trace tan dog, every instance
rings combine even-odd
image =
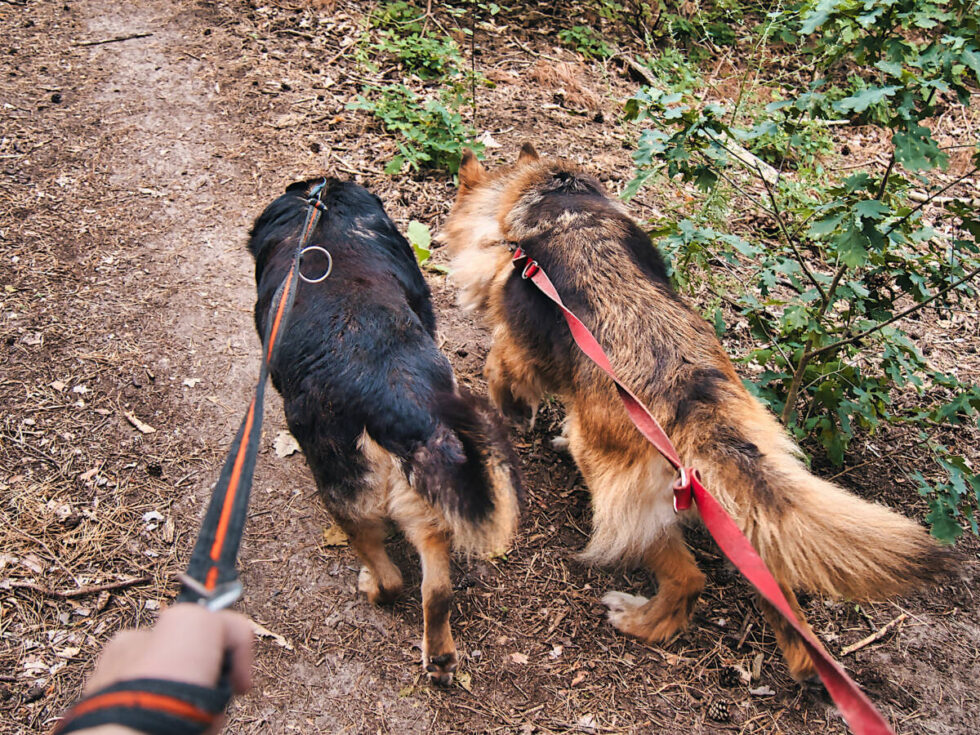
[[[567,444],[592,493],[593,533],[583,557],[604,564],[644,564],[655,573],[660,589],[652,600],[615,591],[604,596],[610,621],[623,632],[649,642],[665,641],[686,626],[705,580],[682,538],[681,519],[672,508],[673,470],[631,423],[611,381],[576,348],[560,312],[512,266],[512,248],[518,244],[550,277],[566,304],[585,322],[603,346],[620,378],[645,402],[675,444],[683,462],[700,470],[706,487],[717,496],[766,561],[802,621],[794,589],[855,599],[884,598],[930,581],[948,556],[918,525],[880,505],[863,500],[809,473],[800,460],[800,452],[774,417],[743,386],[712,328],[671,289],[660,253],[618,202],[608,197],[600,183],[566,161],[542,159],[526,144],[515,165],[488,172],[471,153],[463,157],[458,196],[442,236],[453,256],[452,273],[461,288],[460,304],[483,313],[494,334],[485,369],[491,397],[503,410],[534,409],[545,394],[556,394],[565,404]],[[798,635],[766,602],[760,602],[795,677],[812,677],[815,669]]]

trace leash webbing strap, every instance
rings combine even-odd
[[[573,312],[566,307],[546,273],[521,248],[517,248],[512,259],[516,267],[526,259],[521,275],[525,280],[529,280],[550,300],[558,306],[578,347],[613,380],[630,418],[639,430],[681,475],[673,485],[675,510],[687,510],[693,501],[697,506],[702,522],[721,550],[763,597],[779,611],[800,635],[829,693],[852,730],[858,735],[894,735],[894,731],[860,688],[796,616],[777,582],[760,556],[716,498],[703,487],[696,470],[684,467],[670,439],[646,407],[618,378],[606,354],[590,331]]]
[[[325,206],[320,199],[326,184],[325,180],[312,189],[305,201],[309,207],[289,271],[272,298],[259,378],[253,399],[229,452],[213,491],[186,572],[181,576],[182,588],[176,601],[200,604],[213,611],[230,605],[242,594],[236,564],[245,523],[262,426],[264,395],[270,365],[279,344],[278,337],[285,330],[301,276],[300,260]],[[223,711],[231,695],[228,673],[229,662],[226,656],[218,684],[214,689],[179,682],[151,679],[137,679],[110,686],[80,701],[66,715],[53,732],[59,735],[105,724],[118,724],[152,735],[197,735],[208,730]],[[330,265],[322,279],[331,273],[332,259],[326,250],[316,247],[327,255]]]
[[[109,724],[116,724],[151,735],[199,735],[207,731],[223,712],[232,692],[227,687],[218,689],[174,681],[157,679],[135,679],[116,683],[104,688],[85,698],[64,715],[54,732],[61,735]]]
[[[237,555],[244,529],[252,480],[261,434],[265,390],[269,367],[279,343],[278,338],[283,331],[293,305],[300,276],[300,260],[304,249],[319,219],[323,205],[319,198],[325,186],[324,182],[315,187],[306,201],[311,206],[306,216],[290,270],[272,298],[260,374],[254,396],[214,488],[188,567],[182,578],[184,585],[176,601],[201,603],[216,609],[231,604],[240,592],[236,567]]]

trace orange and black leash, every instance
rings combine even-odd
[[[319,246],[306,247],[325,207],[321,198],[327,184],[325,180],[313,188],[304,200],[310,207],[303,225],[290,270],[273,297],[259,378],[253,398],[216,483],[186,571],[178,577],[183,585],[176,601],[199,604],[211,610],[220,610],[231,605],[240,597],[242,589],[237,570],[237,556],[244,529],[262,425],[264,397],[269,370],[289,318],[300,279],[315,284],[327,277],[332,269],[331,255]],[[61,735],[105,724],[118,724],[153,735],[197,735],[208,730],[222,714],[232,695],[226,669],[216,687],[209,688],[169,680],[137,679],[117,683],[96,692],[76,704],[61,720],[52,735]],[[301,260],[306,250],[316,250],[326,255],[328,264],[323,276],[312,281],[301,274]]]
[[[551,301],[559,308],[578,347],[612,379],[631,419],[641,433],[680,475],[673,485],[675,511],[685,511],[695,504],[704,525],[724,553],[765,599],[781,613],[800,635],[829,693],[852,730],[858,735],[895,735],[890,726],[859,687],[825,649],[809,629],[798,620],[775,579],[760,556],[716,498],[703,487],[696,469],[685,467],[666,433],[642,402],[618,378],[606,354],[592,333],[564,303],[548,276],[519,246],[513,254],[514,267],[522,267],[521,275],[524,280],[529,280]]]

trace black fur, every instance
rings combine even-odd
[[[680,426],[699,412],[710,415],[720,402],[720,392],[728,381],[727,376],[718,368],[695,368],[686,359],[682,358],[682,362],[688,368],[673,386],[672,395],[676,396],[675,414],[670,427]]]
[[[435,321],[428,287],[417,266],[411,247],[387,216],[379,199],[355,184],[329,179],[322,200],[327,207],[308,243],[326,248],[333,257],[333,272],[319,284],[299,283],[293,310],[270,371],[274,385],[282,394],[288,427],[301,446],[327,504],[341,512],[363,491],[366,463],[356,444],[365,430],[375,442],[401,459],[406,474],[429,500],[469,521],[479,521],[493,510],[493,497],[480,454],[492,443],[492,417],[482,414],[474,398],[457,393],[450,364],[434,343]],[[289,269],[308,207],[302,197],[318,179],[293,184],[255,221],[248,247],[255,258],[258,298],[254,309],[258,334],[266,335],[271,299]]]
[[[652,284],[669,298],[679,299],[670,284],[663,257],[648,235],[614,205],[603,192],[601,185],[591,177],[559,170],[544,188],[540,199],[522,221],[522,226],[538,230],[535,234],[517,243],[532,259],[537,261],[558,289],[564,303],[588,326],[594,329],[600,324],[593,299],[588,293],[589,270],[601,271],[604,267],[601,253],[579,252],[573,260],[549,245],[556,236],[567,237],[576,229],[603,231],[612,223],[623,226],[627,234],[620,244]],[[522,337],[522,343],[540,359],[536,367],[547,384],[561,384],[571,382],[570,372],[577,366],[591,372],[594,368],[578,350],[559,309],[537,289],[523,282],[521,274],[522,263],[509,278],[505,287],[506,319],[511,330]],[[659,369],[666,371],[666,361],[673,357],[654,344]],[[551,224],[560,220],[562,214],[572,211],[578,216],[574,223],[563,223],[558,229]],[[662,378],[659,373],[650,377],[653,384]]]

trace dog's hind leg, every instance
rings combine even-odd
[[[659,588],[657,594],[651,599],[620,592],[609,592],[602,599],[608,609],[608,618],[615,627],[625,633],[650,643],[666,641],[687,626],[694,606],[703,588],[705,578],[696,565],[694,558],[684,542],[679,527],[674,526],[644,554],[644,562],[656,575]]]
[[[422,569],[422,587],[423,629],[422,663],[431,681],[441,685],[450,685],[457,665],[457,655],[449,621],[453,596],[450,578],[450,538],[447,533],[424,527],[405,528],[409,538],[419,551]]]
[[[338,523],[348,536],[351,546],[363,563],[358,579],[358,590],[363,593],[372,604],[390,603],[400,595],[403,587],[403,579],[400,571],[391,560],[386,551],[384,545],[386,530],[384,522],[379,519],[338,519]]]
[[[758,604],[766,619],[773,629],[776,640],[782,651],[792,676],[799,681],[805,681],[816,676],[816,670],[812,660],[803,643],[803,639],[776,608],[762,598],[758,597]],[[809,625],[793,591],[781,583],[781,588],[792,609],[796,614],[799,621],[809,630]]]
[[[389,510],[392,517],[419,553],[422,571],[422,582],[421,586],[423,617],[422,664],[432,682],[443,685],[451,684],[457,664],[457,654],[449,622],[453,594],[450,576],[451,533],[441,514],[415,491],[405,477],[401,476],[391,484],[392,491],[389,500]]]

